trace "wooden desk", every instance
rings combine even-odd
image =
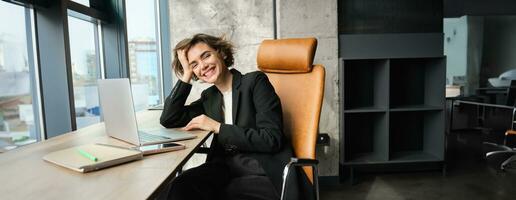
[[[205,131],[197,131],[191,132],[198,137],[192,140],[182,141],[188,147],[184,150],[159,154],[144,157],[144,159],[85,174],[66,169],[44,161],[42,157],[48,153],[78,145],[92,143],[106,143],[124,146],[131,146],[131,145],[109,137],[105,133],[104,124],[100,123],[91,126],[34,144],[0,154],[0,199],[144,199],[151,198],[167,184],[173,178],[178,170],[178,166],[182,166],[195,151],[206,139],[211,134]],[[162,111],[146,111],[138,113],[139,127],[151,128],[159,125],[159,117]]]

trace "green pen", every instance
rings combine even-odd
[[[98,160],[97,157],[93,156],[93,155],[81,149],[78,149],[78,152],[83,156],[91,160],[96,162]]]

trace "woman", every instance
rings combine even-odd
[[[179,42],[174,49],[175,58],[173,64],[174,71],[180,78],[170,95],[166,98],[163,112],[160,121],[162,125],[169,128],[174,127],[182,127],[186,130],[200,129],[213,132],[214,136],[207,162],[200,166],[186,171],[173,181],[169,195],[170,199],[278,199],[280,194],[282,181],[282,170],[292,155],[292,151],[283,134],[282,114],[281,103],[266,75],[261,72],[254,72],[243,75],[235,69],[229,70],[233,63],[233,45],[224,39],[204,34],[197,34],[192,37]],[[208,83],[214,85],[202,92],[201,98],[189,105],[184,105],[190,92],[192,79]],[[289,184],[289,196],[296,200],[297,184]],[[297,183],[297,179],[294,174],[288,183]]]

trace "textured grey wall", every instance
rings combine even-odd
[[[225,0],[171,0],[170,4],[171,32],[171,41],[173,47],[178,42],[186,37],[189,37],[197,33],[206,33],[218,36],[224,35],[236,45],[237,55],[236,53],[235,67],[244,73],[256,70],[256,52],[261,40],[273,38],[272,1],[267,0],[247,0],[243,1]]]
[[[273,0],[170,0],[171,42],[172,46],[184,38],[200,32],[216,35],[224,35],[236,45],[236,56],[235,67],[244,73],[257,70],[256,63],[256,55],[258,47],[262,40],[274,38],[273,5]],[[318,150],[318,157],[321,161],[320,168],[320,176],[338,176],[338,163],[339,153],[338,144],[339,140],[338,119],[338,89],[337,26],[337,0],[323,0],[319,1],[305,0],[277,0],[278,38],[297,37],[316,37],[318,41],[318,46],[315,58],[315,63],[322,64],[326,67],[326,81],[325,94],[320,126],[320,132],[330,133],[332,138],[331,146]],[[200,92],[208,85],[194,83],[194,89],[189,97],[189,101],[199,98]],[[203,161],[203,157],[196,157],[187,166],[194,166]]]

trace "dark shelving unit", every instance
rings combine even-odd
[[[353,34],[340,36],[341,50],[340,68],[341,108],[341,165],[351,169],[351,178],[358,167],[379,166],[381,171],[390,165],[407,164],[414,166],[419,163],[425,168],[426,162],[443,163],[444,159],[445,107],[445,59],[442,54],[442,46],[433,44],[442,43],[442,34],[438,33],[432,34]],[[421,49],[422,45],[428,49],[416,51],[410,49]],[[397,169],[403,170],[407,167],[401,167]],[[399,43],[405,44],[400,47]]]

